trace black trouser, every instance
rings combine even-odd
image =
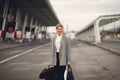
[[[60,61],[59,56],[59,52],[56,52],[56,58],[57,62],[56,60],[56,66],[60,66]]]
[[[60,63],[59,52],[56,52],[56,61],[57,59],[55,69],[56,78],[58,78],[55,80],[64,80],[64,73],[66,66],[64,65],[65,66],[60,66]]]

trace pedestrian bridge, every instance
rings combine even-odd
[[[76,34],[77,39],[84,40],[84,41],[93,42],[97,44],[98,43],[102,43],[100,42],[104,39],[105,40],[120,40],[120,14],[118,15],[107,15],[101,16],[99,17],[89,24],[82,30]]]
[[[79,40],[80,40],[96,45],[100,47],[102,46],[102,48],[107,50],[110,51],[114,52],[118,54],[120,54],[120,14],[116,14],[114,15],[106,15],[100,16],[93,21],[84,28],[76,34],[76,38]]]

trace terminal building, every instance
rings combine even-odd
[[[18,40],[22,40],[22,41],[26,39],[32,41],[30,40],[38,39],[42,39],[46,38],[47,28],[47,27],[51,26],[55,26],[59,21],[49,1],[50,0],[0,0],[0,42],[7,42],[9,40],[14,41]]]

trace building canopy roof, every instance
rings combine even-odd
[[[54,26],[58,23],[59,23],[58,17],[56,15],[49,1],[50,0],[10,0],[10,6],[19,8],[23,11],[28,13],[28,14],[32,16],[36,19],[40,20],[43,25],[48,26]]]

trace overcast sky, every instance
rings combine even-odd
[[[76,31],[80,31],[80,30],[91,22],[99,16],[102,15],[116,14],[120,14],[120,0],[49,0],[52,5],[53,8],[58,18],[65,28],[65,32],[67,28],[67,24],[68,25],[68,29],[69,31],[73,30]],[[51,32],[54,32],[55,31],[55,27],[53,28],[47,29]]]

